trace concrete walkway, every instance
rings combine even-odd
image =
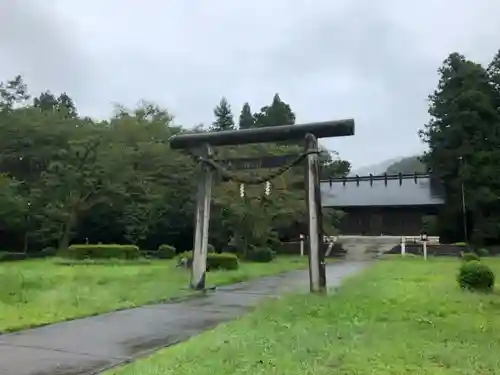
[[[0,335],[0,375],[64,375],[97,374],[107,368],[121,364],[158,349],[181,341],[221,323],[235,318],[248,312],[263,298],[276,296],[289,292],[308,290],[308,272],[300,270],[280,275],[217,288],[215,292],[208,293],[204,296],[177,302],[146,306],[52,325],[9,334]],[[343,278],[364,268],[369,263],[352,261],[335,263],[327,266],[328,287],[338,286]]]

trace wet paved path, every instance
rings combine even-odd
[[[296,291],[308,291],[308,272],[300,270],[284,274],[226,286],[218,287],[216,291],[199,297],[177,302],[146,306],[52,325],[0,336],[0,375],[65,375],[96,374],[106,368],[130,361],[137,357],[166,346],[181,341],[223,322],[233,319],[251,310],[262,298],[277,296],[284,293]],[[327,265],[327,278],[329,287],[338,286],[342,279],[364,268],[368,263],[347,261]]]

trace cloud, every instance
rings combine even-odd
[[[436,70],[449,52],[458,51],[477,61],[487,62],[500,46],[500,24],[496,19],[500,11],[500,3],[492,1],[474,2],[467,0],[426,0],[410,3],[401,1],[255,0],[182,1],[80,0],[55,0],[43,3],[25,0],[5,0],[0,7],[0,57],[0,73],[5,76],[21,69],[30,86],[66,90],[74,97],[83,112],[97,116],[108,115],[113,101],[133,106],[140,99],[153,100],[170,109],[181,124],[211,123],[213,108],[224,94],[237,114],[243,102],[249,101],[255,111],[268,103],[276,92],[293,107],[300,122],[352,117],[357,121],[355,137],[323,141],[328,148],[334,149],[358,166],[423,150],[416,131],[427,121],[427,95],[436,87],[437,79]]]
[[[93,77],[91,65],[80,51],[78,46],[80,42],[70,32],[71,27],[65,19],[56,15],[37,1],[21,0],[5,0],[0,3],[0,72],[2,80],[9,79],[18,74],[22,74],[29,84],[30,88],[36,92],[48,89],[58,92],[67,91],[74,93],[75,98],[84,101],[88,96],[86,89],[86,82]]]

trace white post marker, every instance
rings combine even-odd
[[[401,238],[401,254],[404,258],[406,250],[405,247],[405,238],[403,235]]]
[[[300,234],[300,256],[303,257],[304,255],[304,235],[302,234]]]
[[[420,238],[421,241],[423,246],[423,254],[424,260],[427,260],[427,245],[428,237],[427,233],[423,232],[422,231]]]
[[[325,257],[329,257],[332,250],[335,242],[335,238],[333,237],[325,237],[328,244],[327,250],[325,254]]]

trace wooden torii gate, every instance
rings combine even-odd
[[[328,137],[354,136],[354,119],[341,120],[311,123],[215,132],[193,133],[179,134],[172,137],[170,143],[172,149],[185,149],[198,150],[199,157],[198,161],[202,163],[198,183],[197,203],[193,254],[190,287],[196,290],[201,290],[205,289],[208,237],[210,214],[212,177],[214,164],[212,146],[241,145],[255,143],[266,143],[305,140],[305,151],[297,160],[307,159],[305,175],[306,181],[306,198],[308,214],[308,234],[307,243],[308,247],[310,286],[311,292],[326,292],[326,280],[324,254],[321,245],[323,234],[321,229],[322,215],[319,179],[318,146],[317,139]],[[244,169],[277,167],[287,163],[287,157],[280,156],[256,158],[251,162],[246,159]],[[232,159],[230,163],[224,164],[238,164],[238,159]]]

